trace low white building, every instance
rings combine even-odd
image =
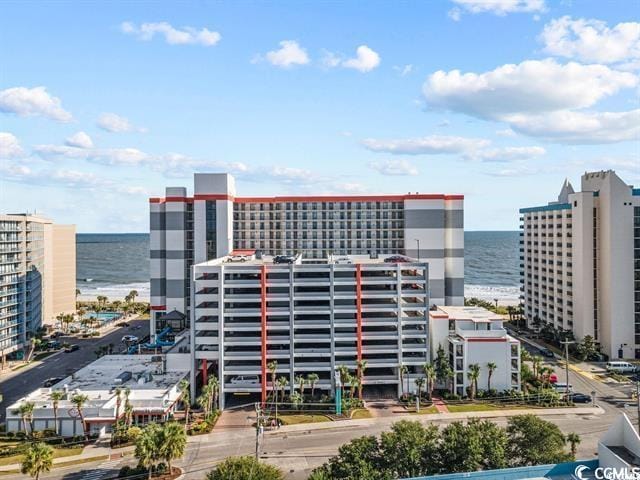
[[[439,346],[443,346],[455,375],[453,379],[455,394],[465,396],[470,382],[467,375],[470,365],[475,364],[480,365],[480,375],[478,381],[478,388],[484,390],[488,388],[489,372],[488,363],[493,362],[496,366],[491,375],[491,388],[499,391],[520,388],[520,342],[508,334],[503,325],[503,320],[499,315],[480,307],[443,306],[429,312],[429,319],[432,360],[435,360]]]
[[[152,421],[164,421],[175,409],[181,395],[178,386],[181,380],[188,377],[188,368],[182,369],[180,362],[177,369],[167,365],[167,357],[163,355],[107,355],[93,362],[50,388],[39,388],[17,401],[6,409],[6,428],[8,432],[25,431],[25,423],[18,411],[21,405],[29,402],[34,404],[32,422],[26,421],[26,429],[38,431],[46,429],[55,429],[55,417],[51,393],[55,390],[63,391],[66,397],[59,402],[57,413],[59,433],[64,436],[83,435],[83,428],[79,412],[71,400],[74,395],[81,394],[88,397],[82,410],[88,433],[101,435],[110,431],[116,420],[117,410],[121,419],[125,412],[125,390],[129,390],[128,400],[132,408],[133,424],[142,424]],[[116,388],[121,390],[120,401],[117,395]]]

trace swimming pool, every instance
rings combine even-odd
[[[86,312],[83,316],[84,319],[95,318],[102,323],[107,323],[118,319],[122,317],[122,313],[116,312],[93,312],[89,311],[91,312]]]

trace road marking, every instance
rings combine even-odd
[[[101,464],[95,469],[88,471],[81,476],[79,480],[98,480],[102,478],[108,474],[109,470],[116,468],[118,464],[122,461],[121,457],[120,459],[115,459]]]

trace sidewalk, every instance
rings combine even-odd
[[[275,435],[284,433],[315,430],[368,427],[373,424],[386,424],[390,425],[400,420],[417,420],[423,423],[435,420],[462,420],[472,418],[493,418],[508,417],[527,414],[532,414],[548,416],[553,415],[599,415],[606,413],[600,406],[593,407],[575,407],[540,409],[526,409],[496,410],[472,412],[445,413],[429,414],[399,414],[392,417],[380,417],[356,420],[342,420],[309,424],[286,425],[275,431],[265,431],[265,435]]]

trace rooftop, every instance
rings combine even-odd
[[[484,308],[475,306],[438,306],[438,310],[430,312],[432,317],[440,317],[443,312],[450,320],[467,320],[475,322],[481,322],[502,321],[501,317],[493,312]]]
[[[395,263],[389,262],[385,262],[385,259],[396,255],[386,254],[375,257],[368,255],[331,255],[325,259],[314,259],[310,262],[306,262],[301,253],[292,258],[294,258],[293,264],[298,265],[309,265],[307,266],[332,264],[341,265],[352,265],[356,264],[369,265],[395,265]],[[274,256],[268,255],[264,255],[259,258],[251,251],[235,251],[230,255],[221,257],[204,262],[198,265],[211,266],[219,265],[250,266],[275,265],[287,267],[290,263],[278,263],[274,262]],[[401,263],[399,265],[413,265],[426,263],[401,255],[397,255],[407,259],[410,261]]]

